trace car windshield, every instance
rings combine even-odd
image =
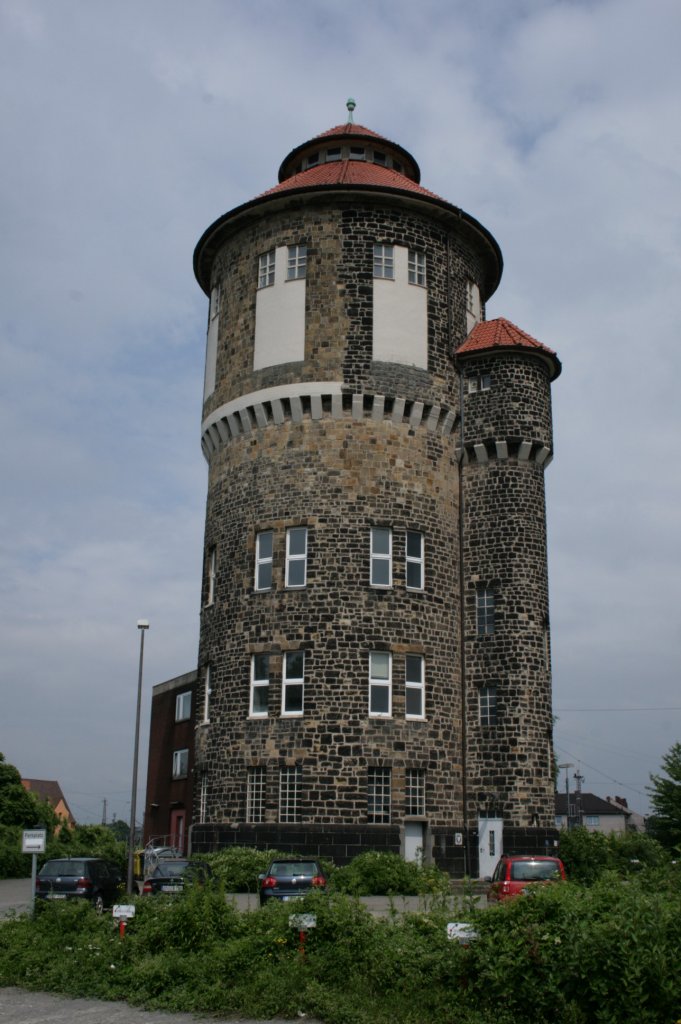
[[[301,875],[306,876],[313,876],[318,873],[317,865],[313,862],[296,862],[288,863],[284,862],[276,863],[271,864],[269,874],[276,878],[288,878]]]
[[[557,862],[551,860],[549,861],[517,861],[512,863],[511,868],[511,879],[518,881],[528,881],[545,880],[550,879],[559,873]]]
[[[84,861],[80,860],[67,860],[56,860],[47,862],[40,871],[40,877],[45,878],[45,877],[82,876],[86,873],[86,865]]]
[[[162,863],[156,869],[154,873],[155,877],[173,877],[182,876],[189,867],[188,862],[184,861],[175,860]]]

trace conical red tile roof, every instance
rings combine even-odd
[[[479,323],[474,327],[460,347],[456,351],[456,357],[492,351],[524,350],[546,358],[552,367],[552,380],[562,371],[560,361],[554,351],[540,342],[505,318],[500,318]]]

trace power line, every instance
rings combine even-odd
[[[658,707],[578,707],[556,708],[553,711],[560,712],[640,712],[663,711],[681,711],[681,706],[660,706]]]
[[[567,756],[571,756],[582,764],[615,784],[627,788],[645,799],[649,798],[647,793],[641,791],[631,784],[616,779],[580,758],[576,755],[567,751],[561,747],[557,747],[558,750],[562,750]]]

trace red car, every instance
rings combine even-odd
[[[528,888],[537,883],[543,884],[553,881],[565,880],[566,876],[563,863],[558,857],[533,855],[505,855],[499,860],[491,880],[491,885],[487,893],[488,902],[501,901],[528,892]]]

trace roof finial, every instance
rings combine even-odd
[[[348,112],[348,119],[347,123],[352,125],[353,121],[353,112],[356,106],[355,100],[351,96],[347,101],[346,105]]]

